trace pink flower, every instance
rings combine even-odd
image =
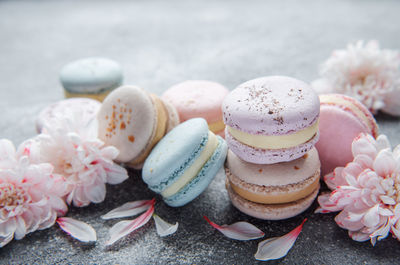
[[[370,41],[365,45],[361,40],[354,44],[349,44],[346,50],[335,50],[330,58],[321,65],[320,72],[321,78],[312,83],[313,88],[320,94],[333,93],[342,93],[353,97],[357,99],[365,105],[374,113],[380,110],[393,115],[400,115],[400,73],[399,69],[400,63],[400,56],[399,52],[391,50],[381,50],[377,41]]]
[[[349,234],[352,239],[358,241],[365,241],[370,239],[372,244],[375,245],[377,239],[380,240],[387,237],[390,232],[391,234],[400,241],[400,144],[392,151],[390,144],[386,136],[381,135],[375,140],[372,136],[362,133],[353,141],[352,149],[354,160],[345,167],[339,167],[335,169],[333,173],[326,175],[324,179],[329,188],[333,189],[332,193],[319,196],[318,201],[321,207],[316,211],[323,213],[341,211],[335,218],[336,223],[343,228],[349,230]]]
[[[54,172],[63,176],[66,182],[68,193],[66,199],[67,203],[79,207],[86,206],[92,202],[97,203],[104,201],[106,193],[106,188],[105,183],[118,184],[128,178],[126,169],[112,162],[117,156],[119,151],[113,146],[104,146],[104,143],[97,138],[97,124],[94,120],[88,123],[83,121],[76,113],[57,118],[56,122],[52,123],[53,127],[47,127],[43,129],[42,134],[36,138],[26,141],[19,152],[23,153],[26,147],[30,147],[31,157],[32,161],[51,163],[54,167]]]
[[[53,174],[53,168],[49,163],[31,164],[28,155],[17,155],[14,146],[10,141],[4,139],[0,141],[0,248],[8,243],[14,238],[18,240],[23,238],[26,234],[34,231],[47,228],[51,226],[55,223],[57,216],[64,215],[67,211],[67,206],[62,198],[66,193],[63,177]],[[29,153],[28,148],[25,152]]]

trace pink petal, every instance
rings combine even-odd
[[[368,227],[373,227],[377,225],[378,225],[380,219],[379,214],[379,206],[378,204],[368,210],[364,216],[362,220],[363,224]]]
[[[373,168],[374,168],[377,174],[383,177],[387,176],[394,172],[396,168],[396,161],[394,158],[390,149],[384,149],[378,153],[373,164]]]
[[[0,237],[0,247],[2,247],[9,243],[13,238],[14,236],[14,234],[12,233],[10,234],[5,237]]]
[[[399,240],[400,240],[400,230],[399,230],[392,226],[391,229],[393,235]]]
[[[382,109],[382,111],[391,115],[396,116],[400,116],[400,93],[398,89],[396,89],[392,91],[385,94],[385,98],[384,99],[385,105]]]
[[[223,226],[218,225],[211,221],[205,216],[202,217],[213,227],[229,238],[237,240],[244,240],[242,241],[256,239],[260,238],[264,236],[264,233],[259,229],[253,225],[249,223],[245,222],[237,222],[233,224],[229,225],[221,225]]]
[[[348,233],[351,238],[355,241],[360,242],[362,242],[366,241],[370,239],[369,235],[364,233],[360,232],[349,231]]]
[[[14,159],[16,151],[14,146],[12,142],[6,139],[1,139],[0,142],[0,161],[5,160],[12,158]]]
[[[322,213],[334,212],[342,210],[342,208],[337,206],[337,204],[336,203],[331,201],[330,198],[331,194],[330,193],[326,193],[321,195],[318,197],[318,202],[321,207],[321,211],[320,209],[319,212]]]
[[[354,163],[357,163],[360,167],[365,169],[366,168],[372,168],[373,164],[373,159],[367,155],[363,154],[358,154],[354,159]]]
[[[112,184],[117,184],[121,183],[128,178],[128,174],[126,169],[116,164],[114,164],[110,167],[105,168],[107,173],[107,183]]]
[[[363,154],[367,155],[372,159],[376,158],[375,157],[377,152],[376,148],[374,144],[375,140],[372,136],[364,133],[361,133],[352,143],[352,149],[353,157],[355,157],[358,155]]]
[[[175,225],[173,225],[165,221],[157,215],[155,214],[153,214],[153,218],[155,222],[156,226],[157,233],[160,237],[164,237],[175,233],[177,231],[178,227],[178,222],[175,223]]]
[[[119,154],[119,150],[116,147],[112,146],[108,146],[101,149],[101,156],[102,156],[110,160],[114,160],[118,155]]]
[[[96,232],[93,228],[93,227],[88,224],[81,221],[76,220],[72,218],[65,217],[61,217],[57,219],[57,223],[59,224],[60,228],[72,236],[80,241],[85,242],[89,242],[96,241],[97,239]]]
[[[109,212],[101,217],[101,218],[106,220],[111,219],[134,216],[141,213],[147,210],[155,203],[155,199],[151,199],[153,200],[142,200],[131,202],[126,203],[121,206],[114,209]]]
[[[307,219],[304,219],[302,223],[297,227],[286,235],[279,237],[270,238],[259,243],[257,253],[256,251],[255,258],[258,260],[266,261],[269,260],[273,260],[281,258],[287,255],[288,252],[292,247],[301,231],[304,224]]]
[[[111,238],[107,241],[106,245],[111,245],[123,237],[127,235],[136,230],[144,225],[150,220],[152,215],[154,212],[154,205],[150,205],[152,206],[144,213],[135,219],[134,220],[124,221],[119,222],[112,227],[109,232]]]
[[[377,138],[376,140],[377,146],[378,151],[389,148],[390,149],[391,149],[391,145],[386,135],[380,134]]]
[[[99,203],[104,201],[106,194],[106,187],[104,183],[100,182],[101,183],[96,183],[91,186],[85,186],[84,188],[85,194],[87,199],[94,203]]]
[[[327,94],[334,93],[334,89],[330,83],[327,79],[322,78],[320,79],[315,80],[311,83],[311,87],[315,90],[316,93],[320,95],[323,94]]]

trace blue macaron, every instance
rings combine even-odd
[[[175,207],[183,206],[193,200],[206,189],[224,163],[227,153],[227,147],[225,140],[209,131],[207,123],[203,118],[194,118],[187,121],[179,125],[171,131],[157,144],[148,157],[145,162],[142,171],[142,175],[144,182],[148,185],[151,190],[162,195],[165,202],[169,205]]]

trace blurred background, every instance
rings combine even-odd
[[[83,57],[100,56],[116,60],[123,67],[126,84],[134,84],[159,94],[172,85],[187,79],[203,79],[217,81],[231,89],[242,82],[256,77],[277,74],[292,76],[309,82],[318,77],[318,67],[330,54],[333,49],[344,48],[350,41],[377,39],[383,48],[394,49],[400,47],[399,29],[400,19],[398,15],[400,3],[396,1],[355,0],[351,1],[263,1],[259,0],[251,1],[180,1],[176,0],[166,1],[52,1],[48,0],[32,1],[4,1],[0,2],[0,94],[1,102],[0,109],[4,118],[0,124],[1,135],[19,142],[34,132],[33,119],[25,119],[25,113],[20,113],[22,106],[32,106],[31,113],[36,113],[47,104],[64,97],[58,77],[59,71],[64,64]],[[10,117],[25,120],[26,128],[15,128]]]

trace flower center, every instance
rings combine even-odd
[[[8,183],[1,183],[0,186],[0,207],[9,207],[22,205],[31,200],[30,196],[24,189],[20,187],[16,187],[14,184]]]

